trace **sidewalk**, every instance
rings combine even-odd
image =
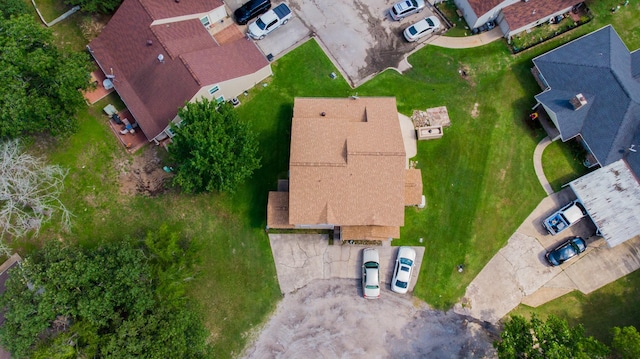
[[[492,42],[504,38],[500,28],[496,27],[490,31],[481,33],[477,35],[462,37],[454,37],[437,35],[433,37],[429,44],[432,45],[448,48],[452,48],[456,49],[477,47],[485,45]]]

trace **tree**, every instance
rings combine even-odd
[[[244,180],[252,175],[253,171],[260,167],[260,160],[257,156],[258,144],[254,134],[244,122],[239,121],[237,114],[232,106],[227,103],[218,104],[205,99],[194,103],[189,103],[178,112],[182,121],[179,126],[172,127],[172,131],[176,134],[169,149],[170,156],[177,163],[176,174],[173,180],[174,184],[180,186],[186,193],[196,193],[215,190],[220,191],[232,191]]]
[[[66,4],[74,6],[76,5],[80,6],[83,11],[93,13],[101,13],[106,14],[111,13],[119,7],[123,0],[65,0]]]
[[[22,0],[4,0],[0,6],[0,13],[4,19],[8,19],[12,16],[17,15],[26,14],[28,10],[26,3]]]
[[[91,70],[88,54],[63,51],[52,45],[53,39],[51,30],[42,27],[29,15],[20,15],[7,18],[0,18],[0,79],[0,138],[13,138],[30,133],[48,132],[54,135],[59,135],[75,131],[77,124],[75,118],[75,112],[86,104],[80,91],[89,88],[89,74]]]
[[[499,358],[606,358],[609,353],[609,348],[592,337],[586,337],[583,326],[570,327],[566,321],[552,315],[549,316],[546,322],[539,319],[536,315],[532,315],[531,320],[527,320],[523,317],[518,315],[512,315],[510,320],[506,322],[501,337],[501,341],[494,342],[494,346],[497,350]]]
[[[6,308],[4,325],[0,329],[0,343],[17,357],[50,358],[106,357],[123,358],[201,358],[207,351],[206,339],[208,334],[191,302],[183,298],[171,300],[162,292],[166,287],[158,273],[171,271],[170,266],[157,261],[152,265],[154,251],[141,244],[126,242],[104,244],[91,250],[62,244],[58,241],[50,241],[23,261],[22,265],[11,270],[6,285],[6,291],[0,299],[0,307]],[[176,257],[189,256],[188,242],[182,241],[186,247],[175,248]],[[175,236],[166,230],[150,237],[159,239],[156,243],[163,242],[165,238]]]
[[[64,180],[68,171],[59,166],[48,165],[41,159],[22,151],[19,140],[11,140],[0,143],[0,241],[4,240],[6,234],[16,237],[21,237],[29,231],[33,231],[37,234],[42,224],[50,220],[55,212],[59,212],[64,229],[69,229],[71,222],[71,213],[58,198],[64,187]]]
[[[622,327],[624,328],[614,327],[612,331],[613,335],[612,347],[614,352],[619,358],[626,359],[635,359],[640,358],[640,335],[634,326]]]

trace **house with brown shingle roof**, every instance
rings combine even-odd
[[[222,0],[198,0],[182,1],[156,0],[125,0],[100,35],[88,45],[88,49],[104,74],[111,79],[115,89],[122,99],[148,140],[156,142],[172,136],[169,125],[178,120],[177,111],[187,103],[202,98],[212,99],[220,102],[235,97],[272,74],[269,62],[252,41],[248,40],[232,22],[228,16]]]
[[[295,98],[291,132],[290,165],[288,191],[270,192],[267,211],[267,228],[294,228],[333,229],[342,240],[366,239],[371,240],[384,240],[400,237],[400,227],[404,225],[405,206],[419,205],[422,200],[422,179],[420,170],[407,168],[406,154],[397,111],[395,97],[372,98],[361,97],[341,99],[321,98]]]
[[[583,2],[583,0],[454,0],[455,4],[461,12],[471,30],[477,29],[483,25],[490,21],[495,21],[495,24],[500,27],[504,37],[508,39],[521,32],[546,22],[555,17],[569,12],[575,6]]]

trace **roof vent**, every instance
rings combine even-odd
[[[164,63],[164,56],[163,54],[159,54],[157,58],[160,63]]]
[[[153,41],[149,39],[148,41],[147,39],[146,45],[149,46],[153,45]]]
[[[569,101],[573,105],[574,109],[574,110],[578,110],[588,103],[587,102],[587,101],[583,94],[579,93]]]
[[[326,115],[326,111],[325,113],[324,111],[319,114],[323,117],[327,116]]]

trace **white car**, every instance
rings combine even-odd
[[[439,29],[441,24],[438,18],[434,16],[430,16],[410,26],[404,30],[404,36],[407,41],[411,42],[415,42],[420,38],[425,35],[430,34]]]
[[[393,5],[389,12],[392,19],[398,21],[407,16],[421,12],[425,8],[425,4],[424,0],[403,0]]]
[[[397,293],[403,294],[407,292],[409,284],[411,280],[416,254],[415,250],[409,247],[399,247],[391,284],[391,290]]]
[[[373,248],[367,248],[363,250],[362,279],[363,296],[367,299],[375,299],[380,297],[380,278],[379,274],[380,270],[379,259],[379,254],[377,250]]]

